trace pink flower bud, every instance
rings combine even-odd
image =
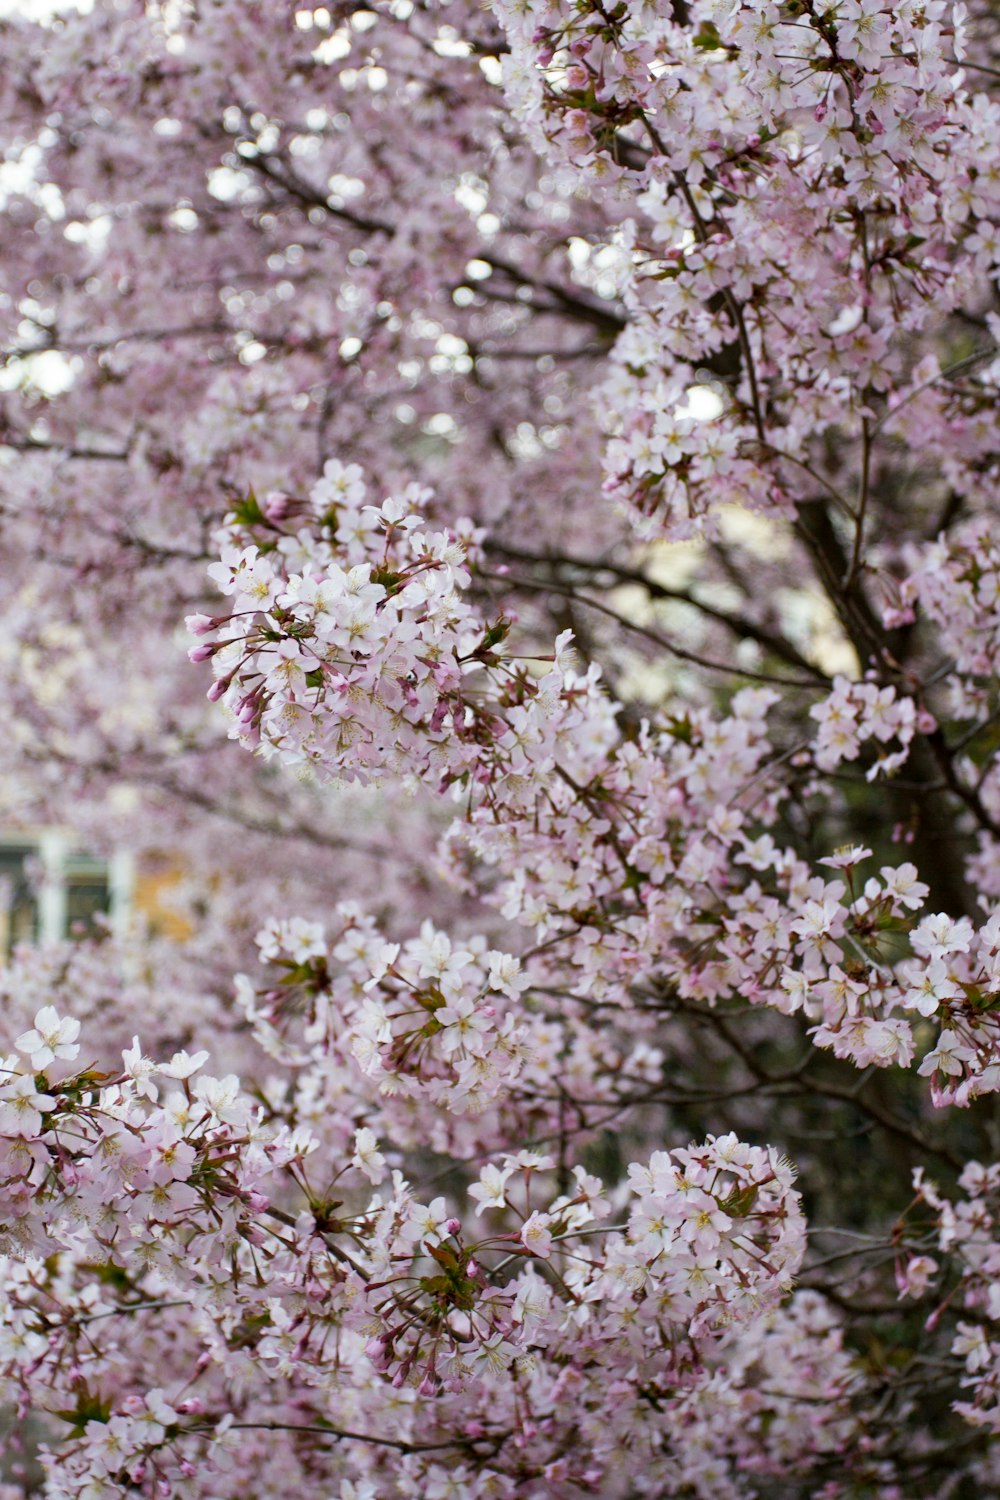
[[[288,517],[292,509],[292,502],[290,497],[278,491],[272,491],[265,496],[262,506],[263,513],[267,519],[275,523],[279,523]]]
[[[193,613],[185,617],[185,626],[190,633],[197,635],[205,634],[217,626],[218,621],[202,613]]]
[[[384,1372],[389,1364],[389,1343],[383,1334],[369,1340],[365,1347],[366,1356],[377,1371]]]

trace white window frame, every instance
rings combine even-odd
[[[0,847],[30,848],[39,856],[43,872],[37,896],[38,922],[37,940],[40,946],[48,946],[68,938],[69,888],[70,867],[74,859],[80,857],[79,846],[66,830],[58,828],[13,832],[0,836]],[[100,871],[108,886],[111,929],[116,936],[121,936],[129,925],[133,909],[135,881],[134,858],[129,850],[115,849],[107,860],[95,860],[95,871]]]

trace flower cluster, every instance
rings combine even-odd
[[[638,1200],[629,1220],[629,1247],[610,1262],[607,1275],[631,1292],[641,1285],[669,1322],[689,1323],[693,1334],[750,1320],[761,1310],[775,1304],[794,1276],[802,1256],[804,1223],[792,1187],[795,1171],[771,1149],[749,1147],[731,1135],[708,1140],[703,1148],[654,1154],[647,1167],[629,1169],[632,1189]]]
[[[435,781],[485,781],[484,765],[501,749],[510,775],[521,776],[529,764],[540,774],[551,765],[546,743],[563,684],[562,674],[550,674],[541,691],[523,675],[501,666],[499,651],[509,626],[502,618],[490,625],[480,619],[458,590],[468,582],[467,553],[475,534],[426,530],[421,508],[428,495],[413,487],[399,499],[368,506],[360,469],[330,460],[306,503],[273,496],[260,507],[252,498],[233,516],[220,561],[209,572],[234,603],[227,621],[191,616],[188,627],[207,638],[189,654],[196,660],[211,658],[216,680],[210,696],[221,699],[235,716],[234,734],[288,763],[316,765],[329,776],[366,782],[391,772]]]
[[[720,506],[734,501],[780,517],[811,492],[811,439],[830,427],[869,448],[872,432],[870,401],[900,396],[908,379],[893,334],[920,329],[998,271],[1000,179],[981,165],[988,135],[997,130],[997,105],[969,93],[955,64],[964,49],[962,9],[937,1],[848,0],[820,8],[695,0],[681,15],[639,3],[622,5],[610,19],[602,7],[542,0],[529,6],[497,5],[512,47],[504,78],[510,104],[576,187],[601,188],[621,205],[614,273],[631,316],[603,394],[616,419],[607,453],[608,490],[672,537],[714,527]],[[713,388],[719,422],[693,422],[686,392],[706,379]],[[861,495],[844,499],[847,510],[868,504],[864,478]]]
[[[480,937],[458,946],[426,921],[419,936],[402,944],[385,942],[369,917],[347,902],[338,909],[339,929],[328,943],[322,924],[294,920],[269,923],[257,937],[261,956],[277,973],[259,993],[246,976],[239,976],[236,990],[259,1043],[280,1060],[300,1065],[322,1058],[324,1066],[343,1068],[349,1058],[371,1084],[370,1093],[404,1097],[458,1113],[479,1113],[494,1099],[511,1088],[522,1067],[526,1032],[519,1015],[521,996],[528,983],[517,960],[488,946]]]
[[[857,683],[838,676],[830,695],[810,709],[810,716],[819,723],[814,750],[815,763],[823,771],[831,771],[843,762],[857,759],[865,742],[872,742],[878,751],[866,774],[869,780],[890,775],[905,763],[918,720],[924,729],[934,727],[933,720],[926,713],[921,720],[912,698],[899,696],[892,685],[881,686],[871,681]],[[894,740],[898,748],[890,751],[889,746]]]
[[[476,536],[426,531],[419,507],[429,496],[415,489],[378,507],[364,505],[364,484],[358,468],[330,460],[307,505],[280,498],[269,505],[271,521],[252,500],[232,520],[221,563],[209,570],[234,603],[229,619],[189,616],[189,628],[207,638],[190,652],[195,661],[211,657],[216,680],[210,692],[235,713],[234,735],[289,765],[309,764],[328,777],[367,782],[392,773],[459,788],[470,803],[533,799],[561,751],[571,772],[586,775],[613,737],[612,705],[599,692],[599,670],[576,674],[569,631],[560,636],[541,679],[500,655],[510,622],[485,623],[459,589],[469,581],[465,558]],[[237,547],[251,533],[267,541]],[[315,530],[301,523],[301,512],[313,518]]]
[[[126,931],[125,859],[110,871],[112,918],[82,940],[14,954],[0,974],[0,1434],[0,1500],[378,1500],[795,1500],[1000,1494],[994,1093],[1000,1089],[1000,554],[996,545],[1000,112],[991,0],[524,0],[372,0],[361,9],[230,0],[189,6],[93,4],[3,22],[3,602],[0,691],[13,752],[3,786],[0,946],[67,926],[85,904],[70,848],[132,851],[138,905],[162,935]],[[808,1236],[786,1149],[799,1163],[816,1216]],[[959,1184],[940,1189],[910,1167],[932,1156]],[[49,824],[41,860],[10,841]],[[184,610],[194,639],[190,671],[174,637]]]
[[[474,699],[480,724],[488,721],[464,809],[445,842],[458,876],[469,851],[491,875],[491,901],[545,945],[522,979],[546,991],[571,977],[571,996],[629,1006],[637,983],[716,1002],[733,995],[810,1020],[813,1041],[862,1067],[911,1066],[918,1049],[908,1012],[941,1016],[942,1033],[920,1065],[937,1102],[963,1102],[997,1087],[998,1040],[991,1016],[993,916],[982,930],[984,963],[966,962],[974,927],[937,912],[917,918],[930,890],[909,861],[855,885],[856,869],[872,852],[861,847],[819,861],[848,875],[833,881],[764,831],[781,814],[766,763],[772,750],[766,717],[777,696],[763,689],[743,689],[724,720],[703,712],[646,724],[635,738],[622,738],[594,682],[560,670],[561,637],[540,688],[523,674],[514,679],[523,702],[513,703],[495,654],[486,665],[492,686]],[[334,1046],[348,1046],[366,1071],[393,1090],[474,1111],[511,1085],[534,1055],[538,1026],[516,1025],[498,966],[509,961],[458,945],[428,929],[400,953],[361,921],[355,938],[342,937],[333,957],[345,962],[355,948],[362,965],[322,1003],[337,1017]],[[867,779],[890,774],[908,757],[915,735],[933,732],[935,720],[892,686],[837,677],[831,693],[809,711],[819,726],[811,761],[823,773],[877,746]],[[436,782],[448,757],[460,781],[467,745],[439,739],[433,716],[409,724],[411,766],[425,766]],[[335,733],[341,707],[319,695],[310,710],[315,755],[322,769],[336,775],[343,758]],[[312,577],[307,546],[317,545],[317,569],[350,562],[355,541],[319,542],[300,531],[304,578]],[[263,706],[260,725],[274,752],[286,754],[283,732]],[[278,607],[253,629],[283,631]],[[912,953],[900,952],[899,936],[912,931]],[[259,686],[255,703],[271,703],[269,686]],[[728,806],[704,805],[707,789]],[[360,477],[345,482],[360,494]]]
[[[953,1203],[919,1168],[915,1176],[918,1207],[932,1215],[931,1225],[922,1242],[936,1251],[937,1258],[924,1252],[909,1255],[904,1268],[904,1286],[908,1294],[939,1301],[929,1321],[936,1324],[947,1301],[957,1301],[960,1313],[949,1351],[963,1369],[961,1385],[968,1394],[955,1403],[955,1408],[970,1423],[996,1433],[1000,1428],[1000,1305],[996,1281],[1000,1260],[997,1227],[1000,1210],[1000,1167],[969,1161],[961,1174],[958,1185],[963,1196]],[[949,1265],[957,1272],[958,1282],[945,1293],[941,1283],[942,1265]]]
[[[223,1484],[231,1462],[227,1433],[270,1425],[266,1412],[291,1398],[290,1422],[340,1431],[325,1411],[365,1390],[369,1409],[382,1410],[380,1390],[426,1403],[429,1419],[445,1434],[455,1431],[457,1401],[483,1426],[427,1442],[428,1455],[492,1436],[496,1471],[511,1480],[526,1444],[541,1467],[553,1464],[565,1437],[562,1421],[532,1419],[533,1406],[553,1400],[572,1348],[587,1347],[598,1370],[616,1371],[617,1402],[627,1426],[661,1426],[664,1402],[673,1415],[654,1445],[675,1443],[688,1422],[685,1392],[712,1379],[713,1350],[773,1318],[805,1251],[805,1227],[791,1169],[778,1153],[725,1136],[630,1165],[628,1185],[612,1190],[579,1165],[559,1192],[554,1157],[525,1150],[483,1167],[468,1192],[476,1214],[452,1210],[442,1197],[422,1204],[399,1171],[388,1182],[370,1132],[362,1128],[333,1178],[340,1195],[308,1185],[317,1143],[305,1130],[269,1127],[236,1080],[203,1076],[204,1054],[154,1064],[135,1043],[114,1078],[72,1071],[78,1026],[44,1009],[19,1044],[38,1070],[30,1076],[8,1058],[3,1141],[9,1158],[4,1212],[20,1262],[5,1271],[0,1371],[11,1390],[46,1390],[50,1416],[69,1425],[66,1438],[42,1451],[50,1493],[60,1500],[133,1492],[161,1495],[193,1478],[201,1466]],[[202,1349],[193,1367],[168,1353],[152,1386],[143,1320],[150,1313]],[[580,1458],[602,1473],[623,1434],[591,1432],[589,1418]],[[119,1353],[111,1359],[85,1333],[93,1319],[116,1320]],[[485,1414],[498,1395],[509,1412],[503,1429]],[[315,948],[304,924],[285,939]],[[126,1392],[118,1395],[114,1373],[125,1361]]]
[[[973,718],[990,704],[987,682],[994,676],[1000,655],[1000,551],[990,519],[981,515],[928,547],[919,560],[919,567],[901,586],[902,605],[917,605],[939,628],[941,648],[952,655],[961,681],[954,684],[956,716]]]
[[[209,1054],[178,1052],[169,1062],[156,1065],[143,1056],[137,1039],[123,1054],[123,1067],[116,1072],[72,1071],[66,1066],[79,1054],[80,1023],[46,1006],[36,1014],[34,1028],[16,1039],[17,1052],[4,1059],[0,1087],[0,1136],[3,1158],[3,1253],[23,1256],[52,1250],[82,1225],[112,1260],[144,1255],[149,1265],[180,1266],[188,1255],[223,1256],[246,1232],[249,1210],[264,1205],[258,1184],[309,1146],[307,1137],[293,1143],[288,1132],[261,1131],[261,1113],[240,1090],[237,1077],[198,1076]],[[162,1097],[158,1077],[173,1084]]]

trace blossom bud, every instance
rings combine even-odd
[[[218,680],[212,684],[208,691],[207,696],[210,702],[215,702],[222,698],[230,686],[231,679],[227,677]]]
[[[383,1334],[369,1340],[365,1347],[365,1354],[376,1370],[383,1373],[389,1364],[389,1342]]]
[[[287,518],[291,512],[292,506],[291,498],[279,491],[272,491],[265,496],[262,506],[263,513],[268,520],[275,523],[279,523]]]
[[[219,647],[213,643],[204,642],[190,648],[187,653],[189,661],[193,663],[199,663],[209,659],[213,656]]]
[[[197,635],[203,635],[215,628],[219,621],[202,613],[193,613],[185,617],[185,626],[190,633]]]
[[[454,1236],[460,1232],[461,1224],[457,1218],[452,1217],[447,1220],[444,1226],[445,1230],[449,1235]]]

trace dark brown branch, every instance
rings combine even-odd
[[[485,546],[488,553],[507,559],[538,565],[554,571],[565,568],[592,575],[592,583],[602,575],[609,575],[618,582],[639,585],[651,598],[683,603],[723,625],[737,637],[754,641],[788,664],[811,675],[819,682],[825,683],[829,680],[824,673],[807,660],[785,638],[742,616],[725,611],[700,599],[687,589],[670,587],[651,578],[639,569],[626,567],[606,560],[593,561],[566,554],[541,554],[490,540]]]
[[[678,645],[660,632],[632,621],[602,602],[580,593],[572,587],[554,582],[520,578],[511,575],[481,571],[478,576],[500,582],[510,589],[522,589],[532,592],[562,595],[613,620],[625,630],[644,637],[678,659],[698,665],[708,670],[750,680],[783,686],[813,689],[823,686],[823,680],[812,677],[808,680],[782,677],[737,666],[731,663],[717,661]]]

